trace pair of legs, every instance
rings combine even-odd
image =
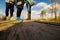
[[[10,17],[14,16],[13,15],[14,9],[14,4],[6,3],[6,12],[5,10],[7,18],[9,15],[9,9],[10,11]]]
[[[32,19],[31,18],[31,5],[30,4],[26,4],[28,13],[28,20]]]
[[[15,20],[21,20],[20,15],[21,17],[21,13],[23,9],[23,6],[17,6],[17,19]]]

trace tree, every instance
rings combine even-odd
[[[56,4],[57,0],[51,0],[51,3],[54,11],[55,21],[57,16],[56,13],[56,9],[57,11]],[[53,3],[54,3],[54,4],[53,5]]]
[[[44,15],[45,17],[46,11],[44,10],[42,10],[40,14],[40,15],[42,18],[43,20]]]

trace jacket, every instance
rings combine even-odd
[[[24,0],[24,3],[29,4],[28,0]]]
[[[34,0],[25,0],[23,1],[27,4],[30,4],[31,6],[34,5]]]

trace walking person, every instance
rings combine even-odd
[[[22,20],[21,16],[20,18],[21,14],[21,13],[23,9],[24,4],[24,0],[15,0],[17,11],[16,21],[17,20]]]
[[[28,13],[28,20],[32,19],[31,18],[31,7],[34,3],[34,1],[32,0],[24,0],[24,1],[26,4],[27,9]]]
[[[14,0],[5,0],[6,6],[6,11],[5,9],[6,16],[6,20],[10,20],[8,19],[13,20],[13,16],[14,8]],[[9,9],[10,11],[10,18],[9,15]]]

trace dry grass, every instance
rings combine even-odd
[[[46,20],[51,21],[60,22],[60,18],[55,18],[57,19],[53,18],[50,18]]]
[[[5,30],[14,25],[15,24],[9,23],[4,23],[0,24],[0,31],[1,31]]]
[[[18,21],[14,20],[16,21],[0,21],[0,31],[2,31],[8,29],[8,28],[14,26],[12,25],[16,25],[14,24],[22,21]]]

